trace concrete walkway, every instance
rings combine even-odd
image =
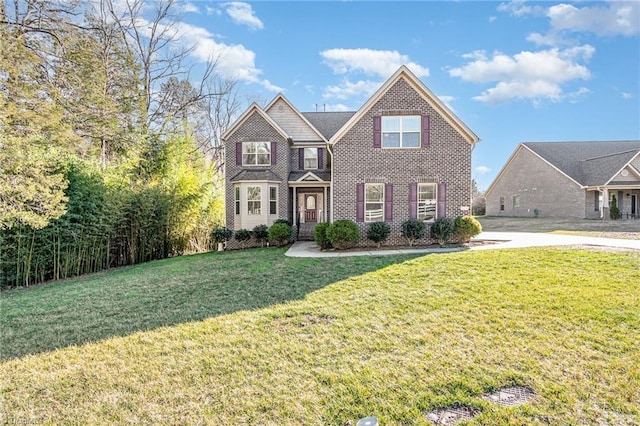
[[[609,247],[640,250],[640,240],[629,240],[543,233],[505,232],[483,232],[473,240],[500,241],[495,243],[466,248],[428,248],[373,250],[366,249],[350,251],[321,251],[315,242],[301,241],[294,243],[284,255],[292,257],[337,257],[382,255],[444,253],[468,250],[491,250],[495,249],[552,246],[563,246],[580,245]]]

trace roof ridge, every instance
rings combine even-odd
[[[640,149],[632,149],[630,150],[629,150],[613,153],[603,155],[585,159],[581,160],[579,160],[583,162],[593,160],[609,157],[610,157],[623,154],[635,152],[639,152],[640,150]]]

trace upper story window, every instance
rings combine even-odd
[[[417,215],[418,219],[429,221],[435,219],[436,213],[436,183],[418,183],[418,189],[417,206],[418,210]]]
[[[242,165],[271,165],[271,142],[242,142]]]
[[[380,183],[367,183],[365,186],[365,222],[369,222],[382,221],[384,216],[384,184]]]
[[[419,148],[421,143],[420,138],[421,116],[383,116],[381,120],[382,144],[382,148]]]
[[[304,148],[304,170],[314,170],[318,169],[318,148]]]

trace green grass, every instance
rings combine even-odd
[[[382,424],[430,424],[423,415],[431,409],[457,403],[471,405],[481,411],[471,424],[640,424],[640,258],[638,252],[614,253],[561,249],[524,249],[444,254],[419,257],[373,257],[329,259],[285,259],[282,250],[254,250],[171,259],[66,282],[7,292],[2,295],[2,390],[4,412],[0,418],[5,423],[96,424],[341,424],[375,414]],[[481,398],[482,394],[513,383],[532,387],[539,395],[531,404],[504,408]]]

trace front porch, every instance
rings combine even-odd
[[[299,240],[313,240],[313,229],[317,223],[325,222],[329,222],[330,178],[330,172],[305,172],[304,174],[299,172],[291,172],[289,183],[292,211],[291,210],[292,223],[294,227],[294,232]]]
[[[612,203],[615,195],[616,204],[620,214],[620,219],[640,219],[640,185],[635,184],[633,185],[612,185],[603,188],[595,194],[599,194],[598,199],[595,203],[600,205],[600,217],[604,220],[609,220]]]

